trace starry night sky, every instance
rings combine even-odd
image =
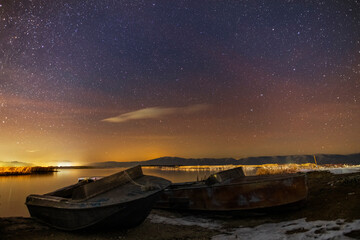
[[[112,0],[94,1],[0,0],[0,161],[18,161],[39,164],[84,164],[97,161],[124,161],[143,160],[164,156],[195,157],[231,157],[238,158],[248,156],[325,153],[352,153],[360,151],[360,1],[257,1],[120,1]]]

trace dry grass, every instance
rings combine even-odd
[[[161,166],[160,169],[166,171],[174,171],[197,172],[205,171],[213,172],[217,172],[226,170],[238,167],[243,167],[246,176],[261,175],[279,174],[296,173],[300,171],[313,170],[323,170],[327,168],[331,168],[350,167],[350,166],[343,164],[337,164],[317,165],[314,163],[309,163],[299,164],[291,163],[289,164],[274,164],[252,165],[220,165],[208,166],[204,165],[198,166]],[[159,166],[146,166],[145,168],[159,168]]]
[[[306,170],[319,169],[319,166],[315,164],[311,163],[308,163],[304,164],[279,164],[281,165],[275,164],[271,164],[258,166],[256,173],[256,175],[262,175],[279,174],[294,173],[298,172],[302,170]]]
[[[183,171],[188,172],[207,171],[222,171],[237,167],[241,166],[239,165],[198,165],[194,166],[142,166],[142,168],[149,168],[147,169],[155,168],[155,169],[159,168],[164,171]]]
[[[53,172],[57,170],[53,167],[0,167],[0,176],[22,175],[33,174],[39,174]]]

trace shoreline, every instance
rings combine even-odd
[[[54,167],[0,167],[0,176],[20,176],[24,175],[43,174],[48,174],[52,173],[57,172],[57,169]]]
[[[22,217],[14,217],[0,218],[0,233],[3,239],[18,239],[22,238],[29,239],[101,239],[195,239],[211,239],[212,237],[223,236],[227,237],[237,233],[235,231],[244,231],[248,228],[259,228],[266,227],[266,224],[280,224],[284,222],[295,221],[295,226],[311,225],[312,222],[323,221],[324,226],[327,224],[334,225],[333,229],[341,229],[348,225],[353,229],[346,229],[344,233],[356,238],[360,238],[360,224],[357,229],[357,221],[360,217],[360,189],[359,185],[360,181],[360,173],[340,174],[332,174],[329,172],[307,172],[308,182],[309,194],[305,205],[298,209],[292,211],[276,212],[270,214],[258,216],[247,216],[243,217],[226,215],[206,214],[194,214],[190,212],[177,212],[154,209],[144,223],[137,227],[126,230],[117,229],[102,231],[86,230],[75,232],[68,232],[60,231],[39,223],[30,218]],[[298,234],[302,227],[298,229],[289,230],[289,233]],[[321,234],[322,229],[314,232]],[[336,223],[342,223],[337,228]],[[353,221],[355,225],[349,225]],[[241,226],[240,230],[236,230]],[[222,227],[215,227],[218,225]]]

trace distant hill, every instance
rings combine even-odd
[[[273,156],[251,157],[239,159],[239,165],[251,165],[272,164],[282,164],[295,163],[299,164],[310,163],[315,163],[314,155],[290,155],[286,156]],[[355,154],[344,155],[330,154],[315,154],[316,160],[318,165],[331,164],[347,164],[356,165],[360,164],[360,153]]]
[[[90,164],[90,166],[94,167],[107,168],[124,167],[129,167],[139,165],[143,165],[144,162],[136,161],[138,162],[120,162],[112,161],[108,161],[106,162],[98,162]]]
[[[90,166],[99,167],[106,167],[104,168],[113,167],[128,167],[137,165],[150,166],[182,166],[205,165],[237,165],[239,161],[231,158],[223,158],[219,159],[207,158],[196,159],[190,158],[168,157],[163,157],[159,158],[145,161],[125,162],[107,161],[109,162],[99,162],[91,164]]]
[[[273,164],[282,164],[295,163],[299,164],[308,163],[314,163],[314,159],[313,155],[291,155],[287,156],[269,156],[253,157],[243,158],[238,160],[231,158],[191,158],[169,157],[163,157],[155,159],[145,161],[123,162],[110,161],[108,162],[99,162],[91,164],[89,166],[105,168],[122,167],[129,167],[137,165],[150,166],[179,166],[214,165],[250,165]],[[339,164],[360,165],[360,153],[356,154],[343,155],[331,154],[316,154],[317,164],[321,165],[326,164]]]
[[[232,158],[217,158],[219,159],[211,158],[197,158],[199,159],[193,158],[189,158],[169,157],[161,157],[163,158],[159,158],[145,161],[140,164],[145,165],[151,165],[149,166],[156,165],[162,165],[169,166],[174,165],[179,166],[198,165],[237,165],[239,161]]]

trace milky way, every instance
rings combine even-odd
[[[78,164],[95,161],[114,160],[118,161],[143,160],[167,155],[186,157],[236,157],[267,155],[327,153],[351,153],[360,151],[360,17],[360,1],[117,1],[36,1],[0,1],[0,161],[19,161],[45,165],[66,162]]]

